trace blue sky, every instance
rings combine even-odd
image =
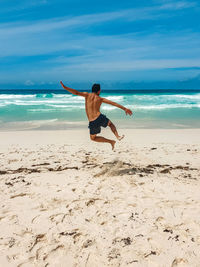
[[[182,84],[189,81],[200,81],[200,25],[199,21],[200,5],[198,1],[180,0],[181,1],[159,0],[105,1],[51,0],[0,0],[0,88],[60,88],[59,81],[61,80],[70,86],[84,88],[95,82],[101,82],[105,88],[111,89],[117,87],[120,83],[120,87],[127,88],[134,84],[144,84],[144,87],[154,83],[162,88],[171,82],[171,86],[178,82]]]

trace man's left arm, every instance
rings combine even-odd
[[[125,111],[126,115],[128,115],[126,114],[132,115],[132,111],[129,109],[128,109],[125,107],[115,102],[109,100],[105,98],[101,98],[103,103],[109,104],[117,107]]]
[[[88,94],[87,92],[79,92],[79,91],[68,87],[63,84],[61,80],[60,83],[64,89],[71,93],[75,95],[86,97]]]

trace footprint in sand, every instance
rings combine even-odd
[[[108,261],[110,261],[119,257],[120,257],[121,253],[120,255],[120,250],[116,248],[113,248],[108,255]]]
[[[181,258],[175,258],[172,263],[171,266],[172,267],[178,267],[176,266],[181,267],[186,266],[184,267],[188,266],[187,263],[188,263],[187,259]]]

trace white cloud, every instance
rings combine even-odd
[[[35,84],[35,83],[30,80],[26,80],[24,84],[28,86],[31,86]]]
[[[35,33],[46,32],[52,31],[64,28],[67,29],[71,30],[71,27],[81,27],[85,25],[94,25],[94,23],[103,23],[103,22],[115,20],[121,18],[127,18],[128,14],[132,16],[131,12],[137,12],[137,10],[134,10],[130,9],[128,10],[123,10],[119,12],[113,12],[94,14],[90,15],[86,15],[71,17],[57,18],[45,20],[28,22],[18,22],[16,27],[16,23],[8,23],[0,24],[0,36],[7,36],[15,34]]]
[[[91,53],[93,48],[97,55],[103,50],[112,49],[110,50],[120,49],[120,43],[122,48],[129,49],[135,49],[136,45],[136,51],[141,51],[137,44],[138,43],[142,48],[151,50],[151,45],[148,37],[144,38],[147,45],[139,44],[137,34],[118,36],[95,36],[87,34],[84,27],[87,26],[87,28],[96,25],[102,24],[108,21],[123,20],[131,21],[136,20],[149,20],[161,17],[161,10],[186,8],[194,4],[194,2],[179,1],[177,2],[169,2],[151,7],[129,9],[113,12],[109,12],[71,17],[57,18],[52,19],[27,22],[25,21],[9,23],[4,23],[0,24],[0,57],[13,56],[27,56],[47,54],[57,52],[72,50],[83,51]],[[168,12],[167,14],[162,14],[162,16],[171,16],[172,14]],[[40,3],[38,1],[34,1],[31,3]],[[164,41],[168,41],[166,37]]]
[[[175,10],[184,9],[194,7],[198,4],[195,2],[189,1],[191,2],[187,1],[186,1],[170,2],[172,1],[169,2],[164,4],[160,6],[161,11],[162,9],[165,10],[171,10],[169,9]]]
[[[54,71],[58,72],[59,71],[64,73],[65,72],[77,71],[78,72],[82,71],[83,72],[88,72],[93,73],[91,72],[123,71],[144,70],[162,69],[171,68],[175,68],[196,67],[200,67],[200,57],[196,59],[187,59],[189,60],[181,59],[158,59],[152,60],[154,59],[144,60],[118,60],[116,59],[108,62],[92,62],[76,64],[72,64],[65,66],[59,67],[54,69]]]
[[[28,0],[30,1],[24,0],[12,0],[12,4],[7,6],[8,7],[1,7],[0,12],[6,14],[4,13],[9,13],[9,12],[25,10],[33,7],[36,7],[48,4],[48,1],[46,0]]]
[[[42,20],[29,22],[24,21],[11,23],[4,23],[0,24],[0,37],[4,37],[15,34],[15,35],[22,34],[39,33],[53,31],[61,29],[65,29],[71,30],[78,27],[82,28],[85,25],[92,26],[95,24],[104,23],[108,21],[112,21],[121,19],[131,21],[150,20],[158,18],[162,15],[163,16],[170,16],[166,14],[159,14],[163,10],[168,10],[175,9],[173,10],[183,9],[195,6],[195,2],[177,1],[179,2],[172,2],[164,4],[151,7],[138,8],[124,9],[124,10],[108,12],[92,14],[70,17],[55,18],[46,20]]]
[[[129,21],[134,20],[149,20],[157,18],[160,16],[171,16],[171,10],[177,10],[189,8],[194,6],[195,2],[179,1],[174,2],[166,1],[166,2],[152,7],[129,9],[113,12],[102,13],[71,17],[57,18],[46,20],[0,24],[0,57],[8,57],[15,56],[21,58],[30,56],[51,55],[52,57],[48,60],[38,60],[37,64],[31,62],[27,65],[23,64],[19,64],[15,77],[21,79],[22,76],[20,72],[25,74],[28,80],[24,83],[28,86],[34,85],[33,80],[53,78],[65,74],[69,77],[76,77],[77,73],[88,78],[90,74],[97,77],[99,73],[107,75],[112,72],[128,72],[140,70],[150,70],[170,68],[179,68],[200,66],[200,58],[196,58],[200,53],[200,39],[199,35],[188,31],[160,34],[148,34],[145,32],[136,32],[131,34],[109,35],[93,34],[92,31],[84,30],[95,25],[99,25],[109,21],[125,20]],[[59,54],[56,58],[52,55]],[[73,55],[70,55],[71,50]]]

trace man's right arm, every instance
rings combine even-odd
[[[132,111],[129,109],[128,109],[121,105],[115,102],[109,100],[105,98],[101,98],[103,103],[109,104],[117,107],[125,111],[126,115],[128,115],[126,114],[132,115]]]
[[[63,84],[61,80],[60,83],[64,89],[71,93],[75,95],[86,97],[88,94],[87,92],[80,92],[74,89],[68,87]]]

